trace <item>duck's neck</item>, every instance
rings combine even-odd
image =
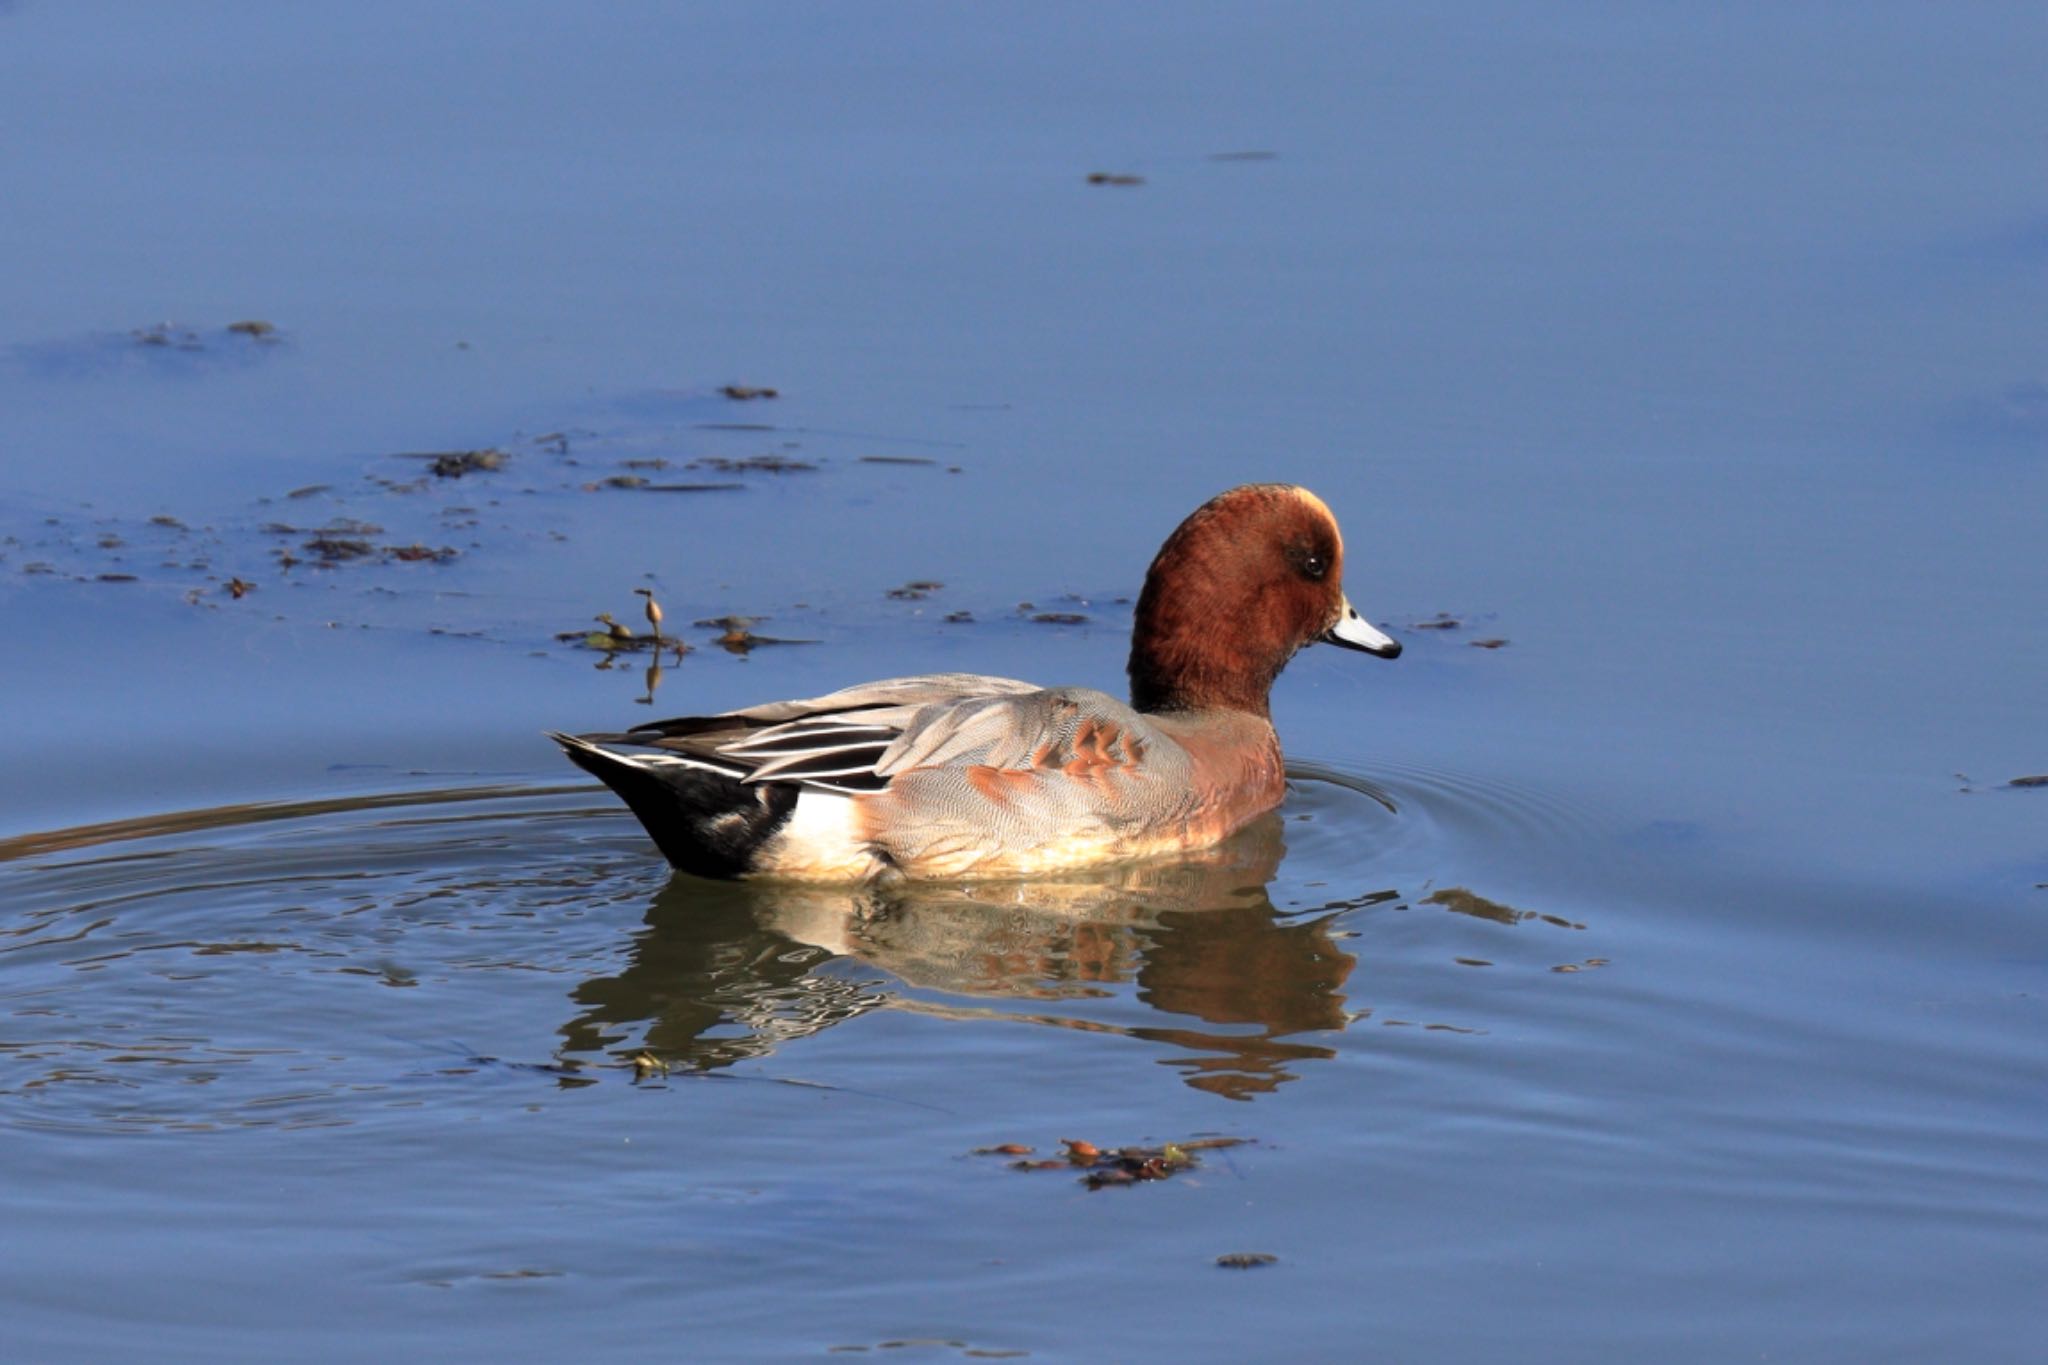
[[[1128,664],[1131,704],[1140,713],[1157,714],[1200,710],[1231,710],[1269,720],[1269,692],[1280,669],[1235,650],[1224,627],[1198,635],[1185,632],[1161,632],[1145,629],[1146,615],[1141,611]]]

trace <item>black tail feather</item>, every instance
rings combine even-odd
[[[677,764],[644,765],[565,735],[551,735],[573,762],[602,781],[629,806],[672,867],[705,878],[734,878],[752,871],[756,852],[789,818],[799,794],[796,786],[778,783],[749,785],[720,773]]]

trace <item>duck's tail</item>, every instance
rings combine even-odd
[[[731,774],[681,756],[662,753],[622,753],[603,746],[602,737],[546,732],[574,763],[602,781],[629,806],[672,866],[696,876],[733,879],[754,870],[756,855],[789,819],[799,795],[797,786],[779,783],[746,784]]]

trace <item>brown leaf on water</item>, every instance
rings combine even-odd
[[[459,552],[451,547],[434,548],[415,543],[408,546],[385,547],[387,555],[402,562],[420,562],[425,561],[446,562],[456,558]]]
[[[689,468],[707,468],[724,473],[756,472],[777,474],[814,472],[819,468],[814,462],[773,454],[763,454],[740,458],[708,456],[689,462]]]
[[[1155,1146],[1127,1146],[1108,1150],[1086,1140],[1065,1138],[1059,1139],[1066,1152],[1063,1158],[1015,1161],[1009,1167],[1022,1172],[1061,1169],[1081,1172],[1080,1179],[1089,1189],[1130,1185],[1163,1180],[1201,1165],[1195,1151],[1219,1149],[1248,1143],[1253,1139],[1236,1137],[1211,1137]],[[1010,1147],[977,1149],[988,1153],[1030,1150],[1011,1143]]]
[[[374,553],[374,548],[368,541],[344,537],[323,535],[304,542],[302,547],[324,561],[339,562],[366,557]]]
[[[430,471],[434,476],[442,478],[458,478],[471,473],[496,471],[502,468],[509,457],[503,451],[492,448],[464,451],[437,452],[414,456],[431,460]]]

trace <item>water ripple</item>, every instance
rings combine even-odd
[[[667,874],[628,815],[589,786],[493,786],[229,806],[15,837],[1,844],[0,1124],[108,1131],[362,1124],[423,1104],[465,1106],[496,1080],[571,1089],[604,1079],[656,1085],[760,1064],[822,1031],[885,1009],[965,1022],[1109,1033],[1160,1051],[1193,1088],[1240,1101],[1273,1091],[1341,1053],[1340,1037],[1368,1023],[1468,1038],[1485,1034],[1495,1018],[1469,987],[1474,967],[1513,973],[1579,969],[1591,955],[1550,936],[1584,933],[1582,920],[1524,909],[1462,884],[1468,850],[1494,839],[1560,836],[1578,818],[1559,802],[1482,779],[1394,767],[1365,774],[1300,763],[1286,808],[1204,855],[1029,882],[853,888],[714,884]]]

